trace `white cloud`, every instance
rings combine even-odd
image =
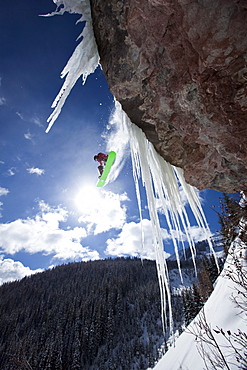
[[[133,222],[125,224],[117,238],[112,238],[107,240],[107,247],[105,251],[106,254],[116,256],[136,256],[149,259],[155,259],[155,252],[153,242],[152,230],[151,221],[143,218],[142,222],[142,226],[144,234],[144,246],[142,246],[141,233],[141,222],[137,223]],[[196,242],[204,240],[208,237],[212,236],[211,230],[206,230],[201,227],[197,226],[191,226],[188,230],[188,234],[193,241]],[[171,232],[165,229],[161,229],[161,234],[164,241],[170,242],[173,238],[177,240],[177,242],[180,241],[186,242],[188,239],[186,233],[182,231],[171,230]],[[164,251],[165,258],[168,258],[170,254],[169,254]]]
[[[44,127],[43,124],[42,124],[40,119],[35,115],[34,116],[30,118],[26,117],[21,113],[17,111],[16,114],[21,120],[26,121],[33,123],[38,126],[40,127]],[[30,139],[29,136],[33,136],[35,135],[31,135],[29,132],[23,136],[25,136],[25,138]]]
[[[10,191],[6,188],[0,187],[0,196],[4,196],[8,194],[9,192]],[[2,216],[2,212],[1,214],[3,204],[4,203],[0,202],[0,219]]]
[[[121,229],[126,221],[126,207],[122,203],[129,200],[126,193],[120,194],[116,194],[110,191],[100,190],[94,187],[84,188],[80,191],[76,197],[75,201],[80,213],[79,222],[85,224],[88,233],[99,234],[110,230],[111,229]]]
[[[1,214],[3,204],[4,203],[0,202],[0,219],[2,216],[2,212]]]
[[[6,99],[4,97],[0,97],[0,106],[3,105],[7,104],[6,103]]]
[[[97,251],[93,251],[88,248],[81,245],[81,241],[86,235],[86,229],[79,227],[69,230],[64,230],[59,227],[59,223],[67,220],[68,216],[68,212],[64,209],[60,207],[53,208],[42,201],[39,203],[40,211],[34,218],[18,219],[12,222],[5,224],[0,224],[0,247],[3,253],[14,254],[20,251],[22,251],[33,254],[39,252],[41,252],[46,255],[53,255],[53,258],[61,260],[81,260],[98,259],[99,255]]]
[[[0,187],[0,196],[7,195],[9,192],[10,191],[6,188]]]
[[[133,222],[129,223],[126,223],[117,238],[108,239],[106,243],[107,243],[107,247],[105,253],[109,255],[118,256],[127,256],[129,255],[135,257],[135,256],[144,258],[149,259],[155,260],[155,252],[153,242],[152,230],[151,221],[143,218],[142,222],[137,223]],[[144,244],[142,247],[141,224],[143,229],[144,235]],[[165,258],[168,258],[170,254],[168,254],[164,250]]]
[[[16,169],[17,168],[13,167],[9,169],[8,170],[6,175],[9,176],[14,176],[15,174]]]
[[[46,170],[37,168],[31,167],[33,168],[29,168],[27,169],[28,173],[32,174],[36,174],[40,176],[46,172],[44,171]]]
[[[19,280],[26,276],[27,276],[44,271],[41,269],[32,270],[28,267],[24,266],[21,262],[12,260],[13,259],[3,259],[0,255],[0,285],[6,282],[14,281],[15,280]]]
[[[189,228],[189,232],[190,236],[195,242],[204,240],[213,236],[212,231],[211,233],[210,229],[206,230],[204,228],[197,226],[192,226]]]
[[[30,133],[29,131],[25,134],[24,135],[25,139],[30,140],[34,145],[34,141],[33,138],[35,135]]]
[[[40,127],[44,127],[40,120],[37,116],[35,116],[31,118],[30,121],[31,122],[35,124]]]
[[[16,114],[21,120],[25,120],[24,119],[23,115],[19,112],[17,110]]]

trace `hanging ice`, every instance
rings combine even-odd
[[[55,109],[47,120],[49,124],[46,131],[48,133],[55,121],[57,119],[66,100],[77,80],[82,76],[83,84],[85,83],[88,75],[94,72],[99,64],[99,57],[97,47],[94,36],[92,26],[90,5],[89,0],[53,0],[57,7],[56,11],[45,16],[51,16],[57,14],[63,14],[66,12],[80,14],[83,16],[76,22],[87,21],[82,32],[77,38],[83,37],[82,41],[78,45],[67,63],[61,74],[61,78],[66,77],[61,89],[54,101],[51,107]]]
[[[140,216],[142,220],[140,189],[140,179],[146,190],[148,206],[153,232],[153,239],[156,256],[156,262],[161,294],[162,316],[164,319],[163,325],[167,327],[166,308],[166,299],[168,303],[169,323],[171,332],[173,326],[170,289],[168,271],[164,255],[164,247],[159,217],[158,213],[161,208],[166,220],[172,239],[180,273],[181,281],[183,281],[180,265],[177,236],[181,235],[183,229],[185,233],[191,250],[192,258],[195,265],[195,258],[196,252],[194,242],[189,232],[190,224],[188,216],[185,207],[181,198],[181,193],[179,187],[179,182],[183,189],[198,226],[203,228],[207,240],[213,254],[215,254],[210,238],[210,233],[202,207],[195,189],[185,182],[182,170],[171,165],[164,160],[155,150],[152,144],[148,142],[142,130],[132,123],[122,109],[120,103],[116,102],[116,116],[123,121],[117,123],[118,126],[125,126],[129,133],[128,134],[131,152],[133,173]],[[161,205],[158,211],[157,202],[157,198]]]

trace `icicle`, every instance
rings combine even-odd
[[[191,250],[192,258],[196,272],[195,253],[196,253],[195,248],[194,241],[190,237],[187,230],[190,226],[189,220],[184,206],[182,202],[176,177],[172,166],[165,161],[162,157],[160,157],[154,149],[152,145],[150,145],[150,149],[152,153],[153,162],[150,161],[150,165],[152,174],[154,179],[154,183],[157,189],[158,196],[162,203],[163,208],[163,212],[166,218],[167,224],[171,234],[181,280],[183,282],[182,272],[180,266],[180,260],[178,250],[178,246],[176,238],[173,234],[173,230],[175,230],[179,241],[179,237],[182,233],[181,226],[186,234],[187,239]]]
[[[128,126],[133,172],[133,176],[135,184],[140,220],[142,220],[140,189],[140,179],[145,188],[153,233],[153,239],[155,250],[157,271],[160,289],[163,328],[167,327],[167,311],[166,304],[168,304],[169,322],[170,333],[173,333],[173,323],[170,288],[168,270],[164,254],[164,247],[157,205],[157,197],[161,204],[162,212],[165,216],[169,232],[172,238],[181,280],[183,280],[180,263],[179,252],[179,242],[183,243],[182,236],[182,229],[186,236],[191,252],[196,272],[196,264],[195,260],[196,252],[194,241],[189,232],[191,226],[189,220],[185,207],[182,201],[178,183],[180,184],[186,196],[197,223],[205,232],[205,237],[208,241],[212,251],[215,255],[210,238],[208,237],[210,233],[205,216],[196,192],[194,188],[186,183],[184,179],[182,170],[171,165],[164,160],[155,150],[152,144],[148,142],[143,132],[136,125],[132,124],[127,116],[123,111],[122,116],[122,122]],[[116,101],[116,110],[121,109],[121,105]]]
[[[194,188],[186,183],[186,182],[183,175],[183,169],[174,167],[174,171],[175,170],[179,180],[186,194],[186,196],[190,206],[198,225],[201,226],[205,233],[207,242],[208,242],[210,249],[214,257],[218,271],[218,274],[220,271],[216,254],[214,250],[212,242],[209,236],[211,233],[204,213],[199,199]]]
[[[126,152],[129,148],[129,133],[128,124],[129,118],[122,109],[121,104],[115,100],[115,109],[110,119],[109,123],[112,128],[112,132],[108,135],[106,135],[107,144],[106,147],[106,151],[109,152],[112,150],[116,151],[117,155],[116,160],[113,166],[108,178],[108,182],[112,182],[117,178],[123,167],[126,159]],[[135,170],[133,173],[136,193],[138,209],[139,210],[141,230],[141,236],[142,246],[144,249],[144,239],[143,222],[141,207],[141,197],[139,189],[137,185],[140,177],[140,166],[138,160],[138,158],[134,156],[134,151],[131,151],[131,155],[133,156],[132,161],[135,165]]]
[[[85,83],[88,75],[94,72],[99,64],[99,57],[92,26],[90,4],[88,0],[84,0],[80,2],[76,0],[53,0],[57,5],[56,11],[45,16],[51,16],[57,14],[63,14],[66,12],[82,14],[82,17],[76,22],[82,21],[86,21],[86,24],[82,32],[78,38],[83,37],[82,41],[80,43],[76,48],[66,65],[61,74],[61,78],[66,77],[62,87],[59,92],[52,105],[54,110],[47,120],[49,124],[46,130],[47,134],[58,117],[67,98],[78,79],[82,76],[83,85]],[[64,6],[60,8],[62,4]]]
[[[142,131],[128,120],[128,127],[130,132],[129,136],[130,140],[131,153],[133,162],[133,173],[135,181],[135,184],[138,194],[140,194],[138,179],[142,176],[143,184],[145,185],[147,196],[148,207],[150,214],[151,221],[153,232],[153,238],[155,250],[157,271],[160,288],[161,298],[162,322],[164,331],[167,326],[166,305],[166,298],[168,303],[169,321],[170,331],[173,332],[173,323],[171,301],[171,296],[169,286],[169,280],[168,271],[164,255],[163,241],[156,206],[156,201],[153,190],[151,174],[147,160],[148,154],[148,143],[145,136]]]

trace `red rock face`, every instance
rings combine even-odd
[[[133,122],[142,128],[159,153],[170,163],[183,168],[186,181],[200,189],[209,188],[221,191],[233,192],[247,189],[247,2],[243,0],[199,0],[195,1],[183,0],[131,0],[127,1],[113,0],[91,0],[94,31],[100,54],[102,67],[108,81],[110,89]]]

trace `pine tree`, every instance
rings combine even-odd
[[[205,256],[204,255],[201,262],[200,271],[198,275],[198,288],[203,301],[203,302],[207,302],[206,301],[212,292],[213,290],[213,282],[210,273],[210,260]]]
[[[192,295],[193,299],[194,313],[195,317],[197,315],[203,306],[203,301],[198,288],[197,284],[194,281],[192,284]]]
[[[216,262],[215,257],[212,253],[209,258],[209,268],[210,278],[213,284],[214,284],[219,274],[223,267],[222,261],[219,259],[217,259],[218,264],[219,265],[217,266]],[[218,267],[219,266],[219,269],[218,271]]]
[[[195,316],[194,317],[193,306],[193,301],[192,290],[189,286],[182,291],[183,309],[185,322],[185,326],[188,326]]]
[[[221,203],[220,212],[218,214],[219,219],[219,223],[221,227],[219,231],[223,238],[223,242],[226,254],[231,243],[234,240],[238,233],[239,222],[242,216],[243,212],[239,204],[239,196],[238,199],[231,197],[227,194],[223,192],[223,198],[221,199]]]

